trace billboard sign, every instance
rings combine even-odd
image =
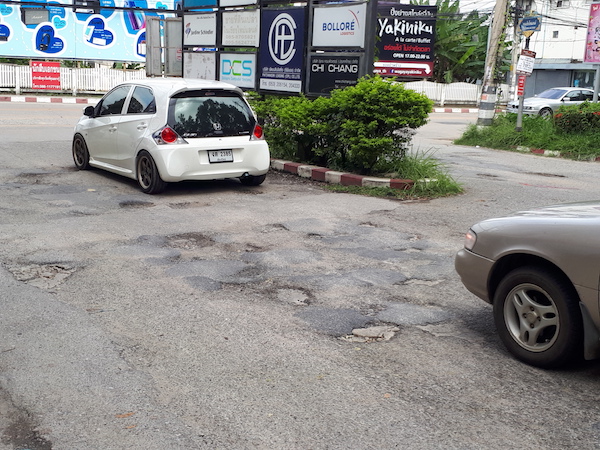
[[[375,73],[385,76],[420,77],[429,77],[433,75],[435,31],[437,7],[433,6],[423,6],[396,4],[392,5],[378,5],[378,12],[377,35],[378,39],[376,48],[378,60],[374,62]]]
[[[302,91],[304,59],[304,36],[305,12],[304,8],[291,8],[282,10],[263,10],[262,15],[263,26],[261,27],[260,54],[260,79],[259,88],[263,90],[298,93]]]
[[[146,47],[145,25],[147,17],[167,17],[155,11],[143,11],[147,9],[174,9],[174,0],[98,0],[92,1],[70,0],[50,1],[42,0],[38,2],[26,3],[8,2],[0,5],[0,56],[39,59],[41,58],[144,62]],[[116,8],[130,8],[125,10]]]
[[[183,17],[184,21],[183,44],[185,46],[208,47],[216,47],[217,27],[217,13],[198,13],[196,14],[185,14]]]
[[[256,53],[220,53],[219,76],[219,80],[225,82],[244,88],[255,89],[256,61]]]
[[[197,10],[211,8],[217,6],[217,0],[183,0],[182,2],[184,11],[193,10]],[[181,4],[181,0],[176,0],[176,4]]]
[[[600,3],[593,3],[590,8],[590,14],[586,42],[586,47],[584,59],[584,62],[591,63],[600,63]]]
[[[216,80],[216,52],[183,52],[183,77],[186,78],[210,80]]]
[[[532,51],[527,49],[523,49],[519,57],[516,69],[517,74],[522,75],[526,75],[528,76],[532,74],[534,66],[536,53]]]
[[[224,11],[222,14],[222,46],[241,46],[258,47],[260,40],[260,9],[237,11]]]
[[[537,15],[532,15],[519,19],[518,24],[518,32],[529,38],[534,32],[541,30],[541,16]]]
[[[34,89],[51,90],[61,90],[60,71],[60,62],[30,61],[32,76],[32,86]]]
[[[364,48],[365,43],[366,21],[366,16],[367,8],[366,3],[350,6],[329,6],[315,7],[313,16],[312,45],[315,47],[353,47]]]
[[[257,4],[259,0],[220,0],[219,2],[219,6],[222,7],[229,7],[240,6]]]
[[[359,76],[360,62],[360,57],[356,55],[348,55],[344,56],[337,54],[310,54],[309,67],[308,93],[317,95],[328,94],[330,91],[356,85]]]

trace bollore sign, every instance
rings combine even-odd
[[[365,42],[366,20],[366,14],[367,8],[366,3],[350,6],[330,6],[316,7],[314,10],[312,44],[315,47],[351,47],[364,48]]]
[[[437,7],[433,6],[423,6],[396,4],[394,5],[378,5],[377,42],[377,51],[378,61],[374,62],[375,73],[385,76],[420,77],[427,77],[432,76],[434,60],[435,27]]]

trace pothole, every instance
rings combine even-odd
[[[387,341],[394,337],[396,333],[400,331],[400,328],[395,326],[389,326],[385,325],[383,326],[376,326],[365,328],[361,328],[353,329],[351,334],[339,337],[341,340],[358,343],[369,343]]]
[[[214,245],[214,241],[210,237],[205,235],[201,233],[185,233],[169,236],[167,236],[167,246],[174,248],[189,250],[206,247]]]
[[[208,207],[212,205],[210,203],[202,202],[182,202],[180,203],[169,203],[168,206],[173,209],[186,209],[191,208]]]
[[[263,231],[264,232],[268,232],[272,231],[281,230],[290,231],[288,227],[283,224],[279,223],[274,223],[276,224],[270,224],[266,225]]]
[[[401,284],[408,285],[416,285],[432,287],[442,283],[442,280],[428,280],[414,279],[410,279]]]
[[[547,177],[552,177],[565,178],[565,176],[563,175],[547,173],[533,172],[527,172],[524,174],[529,175],[533,175]]]
[[[154,206],[154,203],[145,201],[137,200],[126,200],[120,202],[119,205],[122,208],[141,208],[150,207]]]
[[[375,228],[378,228],[379,226],[380,225],[370,222],[363,222],[359,224],[359,226]]]
[[[279,301],[297,306],[304,306],[309,305],[311,301],[310,294],[303,290],[300,289],[285,288],[277,290],[276,294]]]
[[[75,267],[65,264],[45,264],[41,265],[34,264],[23,266],[8,266],[8,269],[16,280],[44,289],[50,289],[56,287],[67,279],[70,275],[76,271]]]
[[[261,190],[260,190],[253,188],[254,189],[248,188],[244,188],[239,190],[239,193],[244,194],[257,195],[265,193]]]

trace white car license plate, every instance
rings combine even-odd
[[[215,150],[213,151],[208,151],[209,161],[210,163],[229,162],[234,162],[233,155],[233,150]]]

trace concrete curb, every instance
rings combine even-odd
[[[480,109],[476,108],[452,108],[434,107],[432,112],[439,113],[478,113]]]
[[[25,96],[7,95],[0,95],[0,102],[10,102],[33,103],[54,103],[77,104],[96,104],[99,100],[99,98],[91,98],[69,97],[35,96],[31,96],[23,95]]]
[[[388,187],[393,189],[406,190],[411,189],[414,184],[414,180],[370,177],[335,171],[327,168],[276,159],[271,159],[271,168],[275,170],[286,172],[298,175],[304,178],[308,178],[312,180],[347,186],[376,187]]]
[[[534,148],[531,148],[522,146],[518,146],[514,149],[520,152],[529,153],[539,154],[539,155],[555,157],[560,157],[562,152],[558,151],[554,151]]]

